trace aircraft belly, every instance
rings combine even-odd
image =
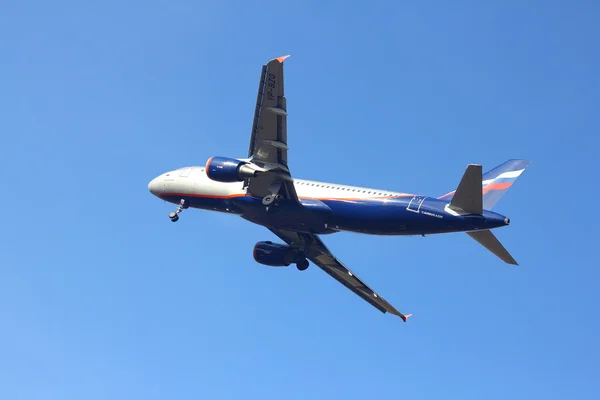
[[[196,194],[162,195],[163,200],[176,204],[183,198],[189,207],[221,212],[239,214],[245,219],[263,226],[308,233],[326,234],[341,231],[378,235],[416,235],[487,229],[497,226],[489,223],[488,219],[476,215],[458,216],[451,215],[444,210],[445,202],[429,198],[423,202],[418,211],[411,210],[408,199],[368,200],[330,200],[302,199],[300,203],[284,202],[266,208],[258,197],[239,195],[214,197]]]
[[[393,199],[391,200],[343,201],[338,200],[326,202],[333,212],[331,222],[332,228],[336,229],[368,234],[383,235],[412,235],[438,233],[447,231],[445,225],[450,221],[436,212],[428,211],[427,207],[423,207],[417,212],[408,210],[408,199]]]
[[[331,210],[323,203],[317,200],[308,202],[304,201],[300,204],[292,202],[285,202],[267,207],[262,204],[262,199],[256,197],[246,196],[233,199],[233,203],[238,213],[244,218],[257,224],[278,229],[290,230],[299,232],[314,233],[333,233],[329,227],[329,223],[331,216]]]

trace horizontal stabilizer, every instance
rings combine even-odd
[[[450,203],[450,207],[467,213],[478,214],[483,214],[482,181],[482,166],[472,164],[468,166]]]
[[[467,234],[478,242],[483,246],[505,262],[514,265],[519,265],[515,260],[498,240],[493,233],[489,230],[483,230],[481,231],[466,232]]]

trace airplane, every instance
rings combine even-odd
[[[294,178],[288,166],[287,111],[284,89],[283,64],[288,55],[272,59],[262,67],[247,158],[235,158],[219,156],[210,157],[204,166],[189,166],[163,173],[149,182],[148,188],[151,193],[164,201],[178,205],[177,209],[169,214],[171,221],[176,222],[183,210],[190,208],[235,214],[250,222],[266,227],[284,242],[260,241],[254,246],[253,255],[256,262],[273,267],[286,267],[294,263],[299,271],[307,270],[310,261],[379,311],[398,316],[405,322],[412,314],[401,313],[365,283],[326,247],[320,236],[342,232],[350,232],[374,235],[424,235],[464,232],[506,263],[519,265],[490,230],[509,225],[509,218],[491,210],[529,164],[528,160],[512,159],[483,174],[481,165],[469,164],[455,190],[437,197]]]

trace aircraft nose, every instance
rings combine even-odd
[[[163,183],[161,178],[157,177],[150,181],[148,185],[148,189],[153,195],[158,196],[160,195],[163,189]]]

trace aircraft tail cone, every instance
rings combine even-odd
[[[407,322],[408,318],[412,316],[414,314],[405,314],[407,315],[402,315],[401,317],[404,322]]]

